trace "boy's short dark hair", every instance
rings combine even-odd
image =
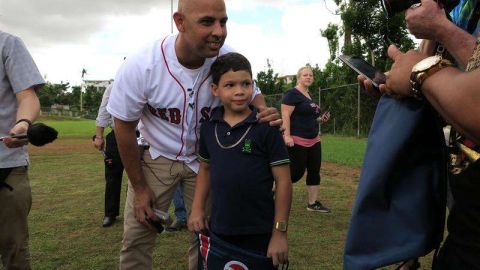
[[[232,52],[220,56],[215,60],[210,69],[210,73],[212,77],[212,81],[214,84],[218,84],[222,75],[231,70],[235,72],[241,70],[248,71],[252,77],[251,65],[247,58],[241,54]]]

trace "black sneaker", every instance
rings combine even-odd
[[[315,203],[307,205],[307,210],[309,211],[313,211],[323,213],[329,213],[331,210],[328,208],[322,205],[319,201],[315,201]]]

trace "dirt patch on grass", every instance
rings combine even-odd
[[[29,146],[29,152],[32,156],[58,153],[59,154],[64,154],[73,152],[74,153],[88,153],[96,150],[88,139],[80,138],[72,138],[62,139],[64,138],[57,140],[54,142],[41,147],[37,147],[32,145]]]
[[[322,162],[321,173],[322,177],[330,178],[331,179],[336,180],[357,182],[359,181],[360,173],[360,168],[355,167],[351,167],[335,163],[329,162]]]

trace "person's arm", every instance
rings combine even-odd
[[[209,229],[208,225],[208,221],[205,212],[205,203],[207,199],[209,193],[210,187],[210,173],[209,164],[204,161],[200,162],[200,167],[196,179],[194,198],[192,204],[192,210],[189,218],[188,219],[188,227],[190,231],[195,232],[201,232]]]
[[[464,30],[457,26],[446,17],[445,12],[434,0],[422,0],[421,6],[413,9],[407,9],[405,15],[406,24],[411,34],[420,39],[425,39],[440,42],[449,52],[455,59],[460,67],[464,68],[475,47],[476,41],[475,37]]]
[[[275,213],[274,222],[280,221],[288,223],[290,209],[292,198],[292,184],[290,176],[290,170],[288,164],[281,165],[272,167],[272,172],[275,179]],[[274,228],[272,231],[271,239],[268,247],[267,256],[272,258],[274,266],[288,262],[288,251],[287,232],[280,231]]]
[[[461,133],[475,141],[480,143],[480,93],[478,85],[480,84],[480,70],[476,70],[469,72],[464,72],[452,67],[441,69],[426,79],[422,85],[422,92],[425,97],[440,114]],[[412,96],[409,79],[413,66],[426,56],[414,51],[403,53],[391,46],[389,49],[389,56],[395,61],[387,78],[387,83],[386,88],[393,92],[402,96]]]
[[[38,117],[40,110],[40,103],[35,91],[32,87],[16,94],[16,98],[18,106],[16,116],[16,121],[23,119],[29,120],[30,122],[34,122]],[[22,140],[12,138],[7,136],[4,140],[5,145],[9,148],[13,148],[20,147],[26,144],[28,140],[20,139]],[[9,132],[9,134],[22,134],[26,133],[29,127],[28,123],[24,121],[19,121]]]
[[[455,68],[444,68],[425,80],[422,86],[422,90],[423,94],[437,111],[462,134],[480,144],[480,69],[474,70],[470,72],[463,72]]]
[[[440,33],[438,41],[443,44],[450,54],[455,58],[456,62],[460,68],[464,69],[467,65],[468,61],[474,50],[476,45],[476,41],[475,37],[462,29],[453,24],[452,22],[448,21],[449,23],[443,30],[438,32]]]
[[[110,84],[105,90],[103,94],[101,104],[100,104],[96,120],[96,130],[95,137],[93,141],[93,144],[96,149],[101,150],[103,149],[105,144],[104,141],[104,131],[105,127],[111,126],[112,116],[107,110],[107,106],[110,95],[113,85],[114,84]]]
[[[260,123],[264,122],[268,122],[272,126],[281,126],[282,124],[282,120],[276,108],[272,107],[267,107],[264,96],[261,94],[257,94],[251,102],[251,104],[257,108],[259,112],[258,116],[256,117],[258,118]]]
[[[155,196],[153,192],[148,185],[145,179],[141,164],[141,158],[136,136],[136,127],[139,121],[133,121],[129,122],[114,118],[115,128],[115,134],[121,159],[134,190],[135,195],[134,198],[134,210],[137,221],[146,226],[152,228],[147,219],[148,218],[152,220],[158,220],[153,211],[152,206],[154,202]]]
[[[287,104],[281,104],[281,112],[283,124],[284,132],[283,134],[285,143],[288,147],[292,147],[294,144],[290,131],[290,118],[295,108],[295,106],[285,105]]]
[[[93,143],[94,147],[98,150],[102,150],[104,147],[104,127],[98,126],[96,128],[95,137],[92,143]]]

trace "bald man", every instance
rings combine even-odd
[[[129,178],[129,184],[124,214],[124,230],[120,260],[120,269],[152,269],[152,251],[155,244],[156,230],[152,224],[159,220],[154,213],[155,208],[166,212],[177,186],[181,185],[187,212],[190,213],[195,185],[195,180],[199,165],[195,155],[201,123],[209,120],[211,110],[220,104],[219,100],[211,94],[209,88],[211,81],[209,74],[210,66],[217,56],[233,50],[227,46],[223,46],[227,35],[227,15],[224,0],[179,0],[178,11],[172,16],[179,32],[156,41],[141,51],[129,57],[117,73],[107,109],[114,118],[116,128],[115,132],[121,157]],[[275,108],[266,108],[263,96],[256,89],[252,104],[258,108],[260,121],[269,121],[273,125],[281,125],[281,120]],[[196,238],[192,238],[192,243],[189,250],[189,269],[197,269],[198,248]],[[135,135],[135,128],[138,122],[140,131],[149,145],[148,149],[138,149]]]

